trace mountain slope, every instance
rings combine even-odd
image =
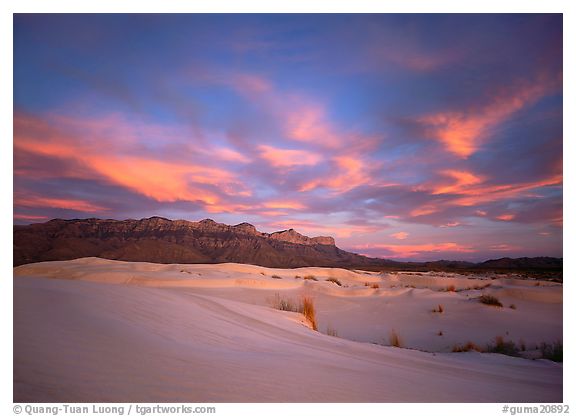
[[[197,222],[178,220],[174,221],[158,217],[125,221],[93,219],[73,220],[52,220],[45,223],[14,227],[14,265],[41,261],[62,260],[93,256],[117,260],[165,263],[212,263],[231,262],[246,263],[272,267],[331,266],[373,264],[373,259],[344,251],[336,247],[332,237],[306,237],[291,229],[270,234],[258,232],[254,226],[244,223],[233,226],[218,223],[208,219]]]

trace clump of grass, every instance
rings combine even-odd
[[[491,286],[491,283],[486,283],[488,284],[480,285],[475,285],[473,288],[476,290],[481,290]]]
[[[309,280],[318,281],[318,280],[315,276],[311,275],[307,275],[302,278],[305,280]]]
[[[389,341],[390,345],[394,347],[401,348],[403,345],[403,343],[400,337],[396,332],[394,329],[392,329],[389,334]]]
[[[456,289],[454,285],[450,285],[446,287],[446,291],[449,292],[455,292],[456,290]]]
[[[559,341],[550,344],[543,342],[539,348],[541,352],[543,359],[547,359],[556,362],[563,362],[563,344]]]
[[[510,304],[509,307],[511,309],[516,310],[517,308],[515,304]]]
[[[444,311],[443,305],[441,304],[439,304],[438,307],[433,309],[432,312],[435,313],[443,313]]]
[[[282,279],[282,277],[277,275],[272,275],[271,277],[274,279]]]
[[[337,330],[330,326],[328,326],[326,332],[327,335],[329,336],[338,337],[338,333]]]
[[[281,298],[279,294],[277,293],[276,293],[272,302],[274,308],[280,310],[284,311],[297,312],[301,312],[300,306],[296,304],[293,300],[289,299]]]
[[[439,336],[443,336],[443,331],[440,331],[436,334]]]
[[[272,302],[272,306],[276,309],[284,311],[288,311],[293,312],[302,313],[312,326],[313,330],[317,331],[317,324],[314,304],[312,298],[308,297],[304,297],[297,303],[290,299],[286,299],[281,297],[277,292]]]
[[[302,277],[298,275],[295,275],[294,278],[297,279],[301,279]]]
[[[181,273],[186,273],[191,274],[191,273],[190,271],[185,269],[181,269],[180,272]]]
[[[303,297],[302,300],[302,313],[310,323],[312,325],[312,329],[316,331],[317,331],[317,325],[314,304],[312,298],[308,297]]]
[[[452,351],[453,352],[468,352],[473,350],[475,351],[482,352],[482,349],[478,346],[472,342],[468,341],[467,343],[463,345],[457,344],[453,346]]]
[[[483,294],[485,295],[481,295],[478,299],[481,303],[492,306],[501,307],[503,306],[499,299],[494,296]]]
[[[536,286],[540,286],[541,284],[542,283],[538,281],[533,285]]]
[[[378,283],[373,283],[371,286],[372,289],[379,289],[380,287]]]
[[[332,277],[330,277],[326,279],[326,281],[335,283],[336,284],[339,286],[342,286],[341,282],[336,278]]]
[[[364,282],[364,286],[367,287],[371,286],[370,285],[370,283],[368,282]]]
[[[486,346],[485,352],[496,353],[512,356],[518,356],[519,350],[515,343],[512,341],[505,341],[502,336],[498,336],[494,338],[494,343]]]

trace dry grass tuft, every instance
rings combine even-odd
[[[302,277],[298,275],[295,275],[294,278],[297,279],[301,279]]]
[[[303,277],[303,279],[308,280],[318,281],[318,280],[315,276],[311,275],[307,275]]]
[[[317,325],[314,304],[312,298],[308,297],[303,297],[302,300],[302,313],[311,324],[313,330],[317,331]]]
[[[339,286],[342,286],[341,282],[336,278],[332,277],[330,277],[326,279],[326,281],[335,283],[336,284]]]
[[[378,283],[373,283],[371,286],[372,289],[379,289],[380,287]]]
[[[401,348],[403,345],[403,343],[400,337],[396,332],[394,329],[392,329],[389,334],[389,341],[390,345],[394,347]]]
[[[326,332],[327,335],[329,336],[338,337],[338,333],[337,330],[330,326],[328,326]]]
[[[512,309],[516,310],[517,308],[515,304],[510,304],[510,309]]]
[[[433,313],[443,313],[444,311],[443,305],[441,304],[439,304],[438,307],[432,310]]]
[[[277,275],[272,275],[271,277],[274,279],[282,279],[282,277]]]
[[[501,307],[503,306],[499,299],[494,296],[484,294],[478,298],[479,302],[483,303],[484,304],[492,306]]]
[[[439,336],[443,336],[443,331],[440,331],[436,334]]]
[[[478,346],[472,342],[471,343],[470,341],[463,345],[457,344],[453,346],[452,351],[453,352],[466,352],[474,350],[475,351],[482,352],[482,349]]]
[[[446,291],[449,292],[455,292],[456,290],[456,289],[454,285],[449,285],[448,287],[447,285]]]
[[[539,348],[542,354],[542,358],[557,362],[563,362],[563,344],[559,341],[557,341],[552,344],[545,343],[541,343]]]

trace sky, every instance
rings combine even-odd
[[[340,248],[370,256],[413,261],[448,259],[478,261],[499,257],[562,256],[562,15],[540,14],[301,14],[139,15],[15,14],[14,23],[14,224],[25,224],[57,218],[139,218],[157,216],[195,221],[208,218],[229,224],[249,222],[265,233],[290,228],[309,236],[332,235]]]

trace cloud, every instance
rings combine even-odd
[[[22,207],[31,207],[54,208],[78,211],[80,212],[93,213],[104,212],[109,210],[109,208],[84,200],[76,199],[64,199],[44,197],[35,195],[23,195],[16,193],[14,200],[14,205]],[[40,216],[25,216],[24,214],[20,214],[20,216],[14,218],[27,219],[40,219],[46,217]]]
[[[261,157],[273,166],[278,167],[288,168],[296,166],[314,166],[322,161],[322,156],[313,152],[302,150],[287,149],[279,148],[268,145],[260,145],[258,148]]]
[[[465,110],[448,111],[431,114],[420,117],[416,120],[426,129],[428,135],[439,141],[447,151],[461,158],[466,159],[475,153],[490,139],[493,129],[504,122],[515,113],[533,104],[548,94],[558,90],[560,85],[556,77],[550,77],[543,75],[537,79],[522,82],[510,88],[494,91],[487,104],[480,104]]]
[[[396,233],[390,234],[390,236],[396,239],[401,240],[405,240],[409,235],[409,233],[405,232],[398,232]]]
[[[444,242],[442,243],[432,243],[409,245],[385,244],[375,244],[357,245],[354,248],[363,252],[367,251],[376,256],[379,251],[381,257],[396,258],[421,258],[432,253],[444,255],[448,253],[473,253],[477,251],[472,247],[453,242]]]

